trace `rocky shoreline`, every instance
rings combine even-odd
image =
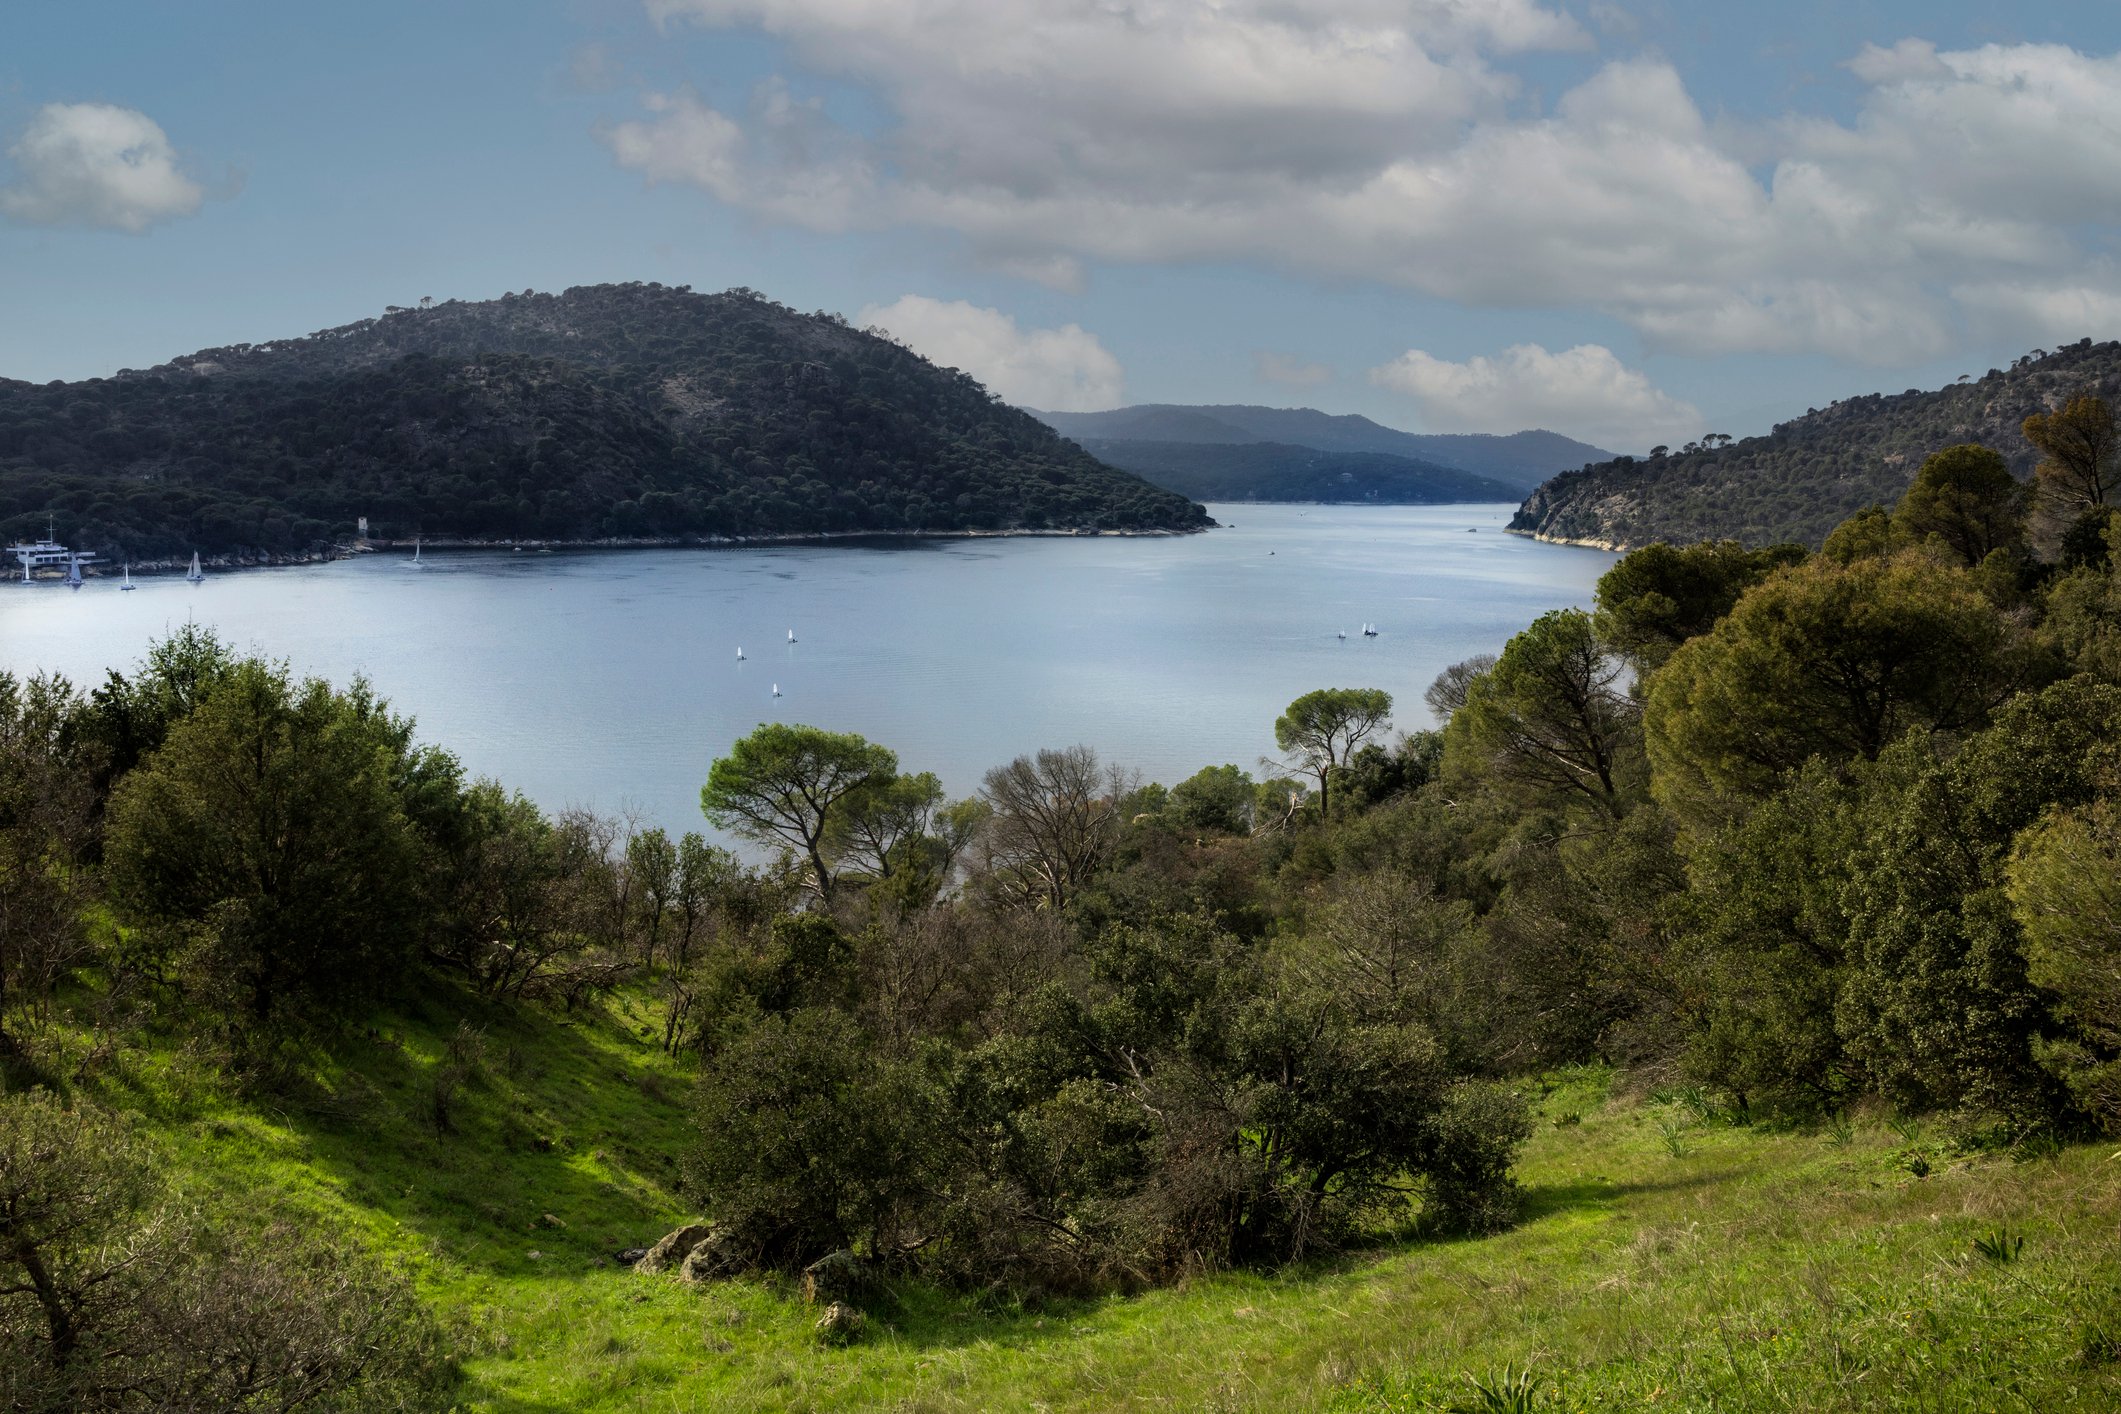
[[[1613,553],[1626,553],[1636,547],[1624,542],[1595,538],[1572,538],[1516,527],[1505,527],[1505,533],[1522,536],[1543,543],[1598,549]]]

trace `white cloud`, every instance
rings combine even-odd
[[[1512,56],[1590,42],[1558,7],[1529,0],[1267,0],[646,0],[660,20],[761,30],[783,41],[800,66],[869,90],[889,117],[881,132],[853,134],[784,98],[740,121],[688,100],[652,97],[649,118],[612,130],[619,159],[772,217],[826,229],[917,227],[957,232],[984,264],[1072,288],[1085,262],[1237,261],[1392,284],[1475,306],[1590,309],[1625,321],[1654,348],[1700,352],[1819,351],[1882,363],[1925,359],[2004,328],[2049,340],[2111,330],[2044,327],[2121,296],[2121,276],[2096,256],[2121,214],[2121,58],[2032,43],[1947,52],[1919,39],[1866,48],[1847,64],[1865,90],[1851,122],[1798,114],[1752,129],[1708,122],[1673,66],[1651,58],[1609,62],[1540,113],[1526,108]],[[1958,291],[2038,290],[2038,298],[1961,298]]]
[[[1052,411],[1091,411],[1115,407],[1123,401],[1124,383],[1122,365],[1094,335],[1071,323],[1056,329],[1020,329],[1013,317],[997,309],[909,294],[888,305],[864,307],[855,322],[884,329],[932,363],[968,372],[1010,404]]]
[[[1519,344],[1492,358],[1483,355],[1454,363],[1415,349],[1369,372],[1372,384],[1405,394],[1414,402],[1425,428],[1437,432],[1508,432],[1539,427],[1612,448],[1643,450],[1656,443],[1692,440],[1705,430],[1696,408],[1657,389],[1641,371],[1627,368],[1609,348],[1590,343],[1554,353],[1537,344]]]
[[[19,174],[16,180],[0,188],[0,215],[25,224],[90,226],[140,233],[158,222],[194,214],[204,201],[204,189],[181,172],[175,152],[162,128],[137,110],[97,103],[53,104],[42,107],[23,134],[7,151]]]
[[[1312,387],[1331,381],[1335,372],[1330,366],[1305,361],[1292,354],[1259,349],[1254,355],[1255,375],[1260,381],[1294,387]]]

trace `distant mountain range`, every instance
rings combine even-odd
[[[1100,462],[1038,420],[1001,403],[976,381],[826,314],[802,314],[745,289],[712,295],[638,282],[402,309],[305,336],[206,350],[151,369],[73,383],[0,382],[0,534],[42,534],[49,513],[66,542],[135,561],[203,553],[244,558],[299,557],[350,539],[363,515],[377,537],[491,540],[709,539],[836,532],[1185,531],[1211,524],[1200,505]]]
[[[1509,528],[1552,540],[1626,550],[1661,540],[1682,544],[1731,537],[1755,546],[1790,541],[1816,547],[1836,524],[1867,505],[1896,503],[1927,456],[1947,445],[1976,441],[2002,453],[2021,478],[2029,477],[2039,456],[2019,431],[2025,417],[2054,408],[2079,391],[2121,398],[2121,343],[2083,341],[2051,352],[2037,349],[2011,366],[1937,390],[1854,396],[1778,425],[1768,434],[1709,449],[1694,447],[1647,458],[1620,457],[1556,476],[1531,493]]]
[[[1454,468],[1383,453],[1331,451],[1273,442],[1230,444],[1085,438],[1079,445],[1103,462],[1138,475],[1153,484],[1200,501],[1226,501],[1421,504],[1517,501],[1523,488]]]
[[[1356,415],[1333,415],[1309,408],[1284,409],[1247,405],[1184,405],[1150,404],[1092,413],[1032,412],[1034,416],[1110,461],[1177,490],[1177,482],[1159,479],[1167,468],[1180,468],[1200,499],[1279,499],[1232,494],[1215,471],[1214,457],[1183,457],[1168,446],[1272,446],[1303,451],[1386,456],[1408,464],[1389,468],[1373,463],[1370,473],[1408,493],[1393,496],[1303,495],[1291,499],[1386,499],[1436,501],[1495,498],[1491,489],[1449,481],[1449,473],[1467,474],[1505,488],[1503,499],[1513,499],[1560,471],[1611,458],[1611,452],[1551,432],[1528,431],[1507,435],[1436,435],[1407,433]],[[1364,472],[1350,463],[1305,472],[1301,457],[1256,452],[1239,462],[1233,458],[1227,487],[1262,484],[1332,488],[1345,472],[1358,481]],[[1261,470],[1278,455],[1283,459],[1270,474]],[[1165,449],[1150,449],[1142,444],[1165,444]],[[1410,494],[1418,489],[1440,494]]]

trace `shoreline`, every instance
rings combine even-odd
[[[368,555],[409,553],[415,546],[451,551],[530,552],[581,552],[665,549],[731,550],[789,545],[876,540],[952,540],[1034,538],[1175,538],[1223,528],[1212,520],[1207,525],[1186,529],[1066,529],[866,530],[794,532],[768,535],[717,537],[685,536],[604,537],[588,539],[421,537],[416,540],[375,538],[320,550],[260,555],[225,554],[200,556],[203,569],[225,572],[329,563]],[[129,562],[136,575],[160,577],[188,571],[190,556]],[[100,563],[83,568],[83,581],[116,578],[125,565]],[[65,583],[64,575],[38,575],[31,583]]]
[[[1542,543],[1596,549],[1610,553],[1621,554],[1629,553],[1635,547],[1607,540],[1571,538],[1553,535],[1544,532],[1505,526],[1505,533],[1523,537]]]

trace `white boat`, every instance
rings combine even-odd
[[[776,682],[772,688],[772,696],[777,699],[783,695]]]
[[[415,547],[415,553],[410,563],[414,566],[422,566],[420,539],[416,536]]]
[[[137,588],[130,582],[129,567],[129,563],[124,566],[123,575],[123,580],[120,586],[120,590],[129,592]]]
[[[1347,636],[1344,630],[1337,631],[1337,638],[1344,641]]]
[[[1369,624],[1365,624],[1362,631],[1364,637],[1374,637],[1379,636],[1379,632],[1374,625]]]
[[[793,644],[798,642],[792,628],[787,631],[787,642]]]
[[[203,582],[204,576],[199,554],[195,550],[186,579],[193,584]]]
[[[744,661],[746,656],[739,645],[736,651],[736,657],[739,662]]]

